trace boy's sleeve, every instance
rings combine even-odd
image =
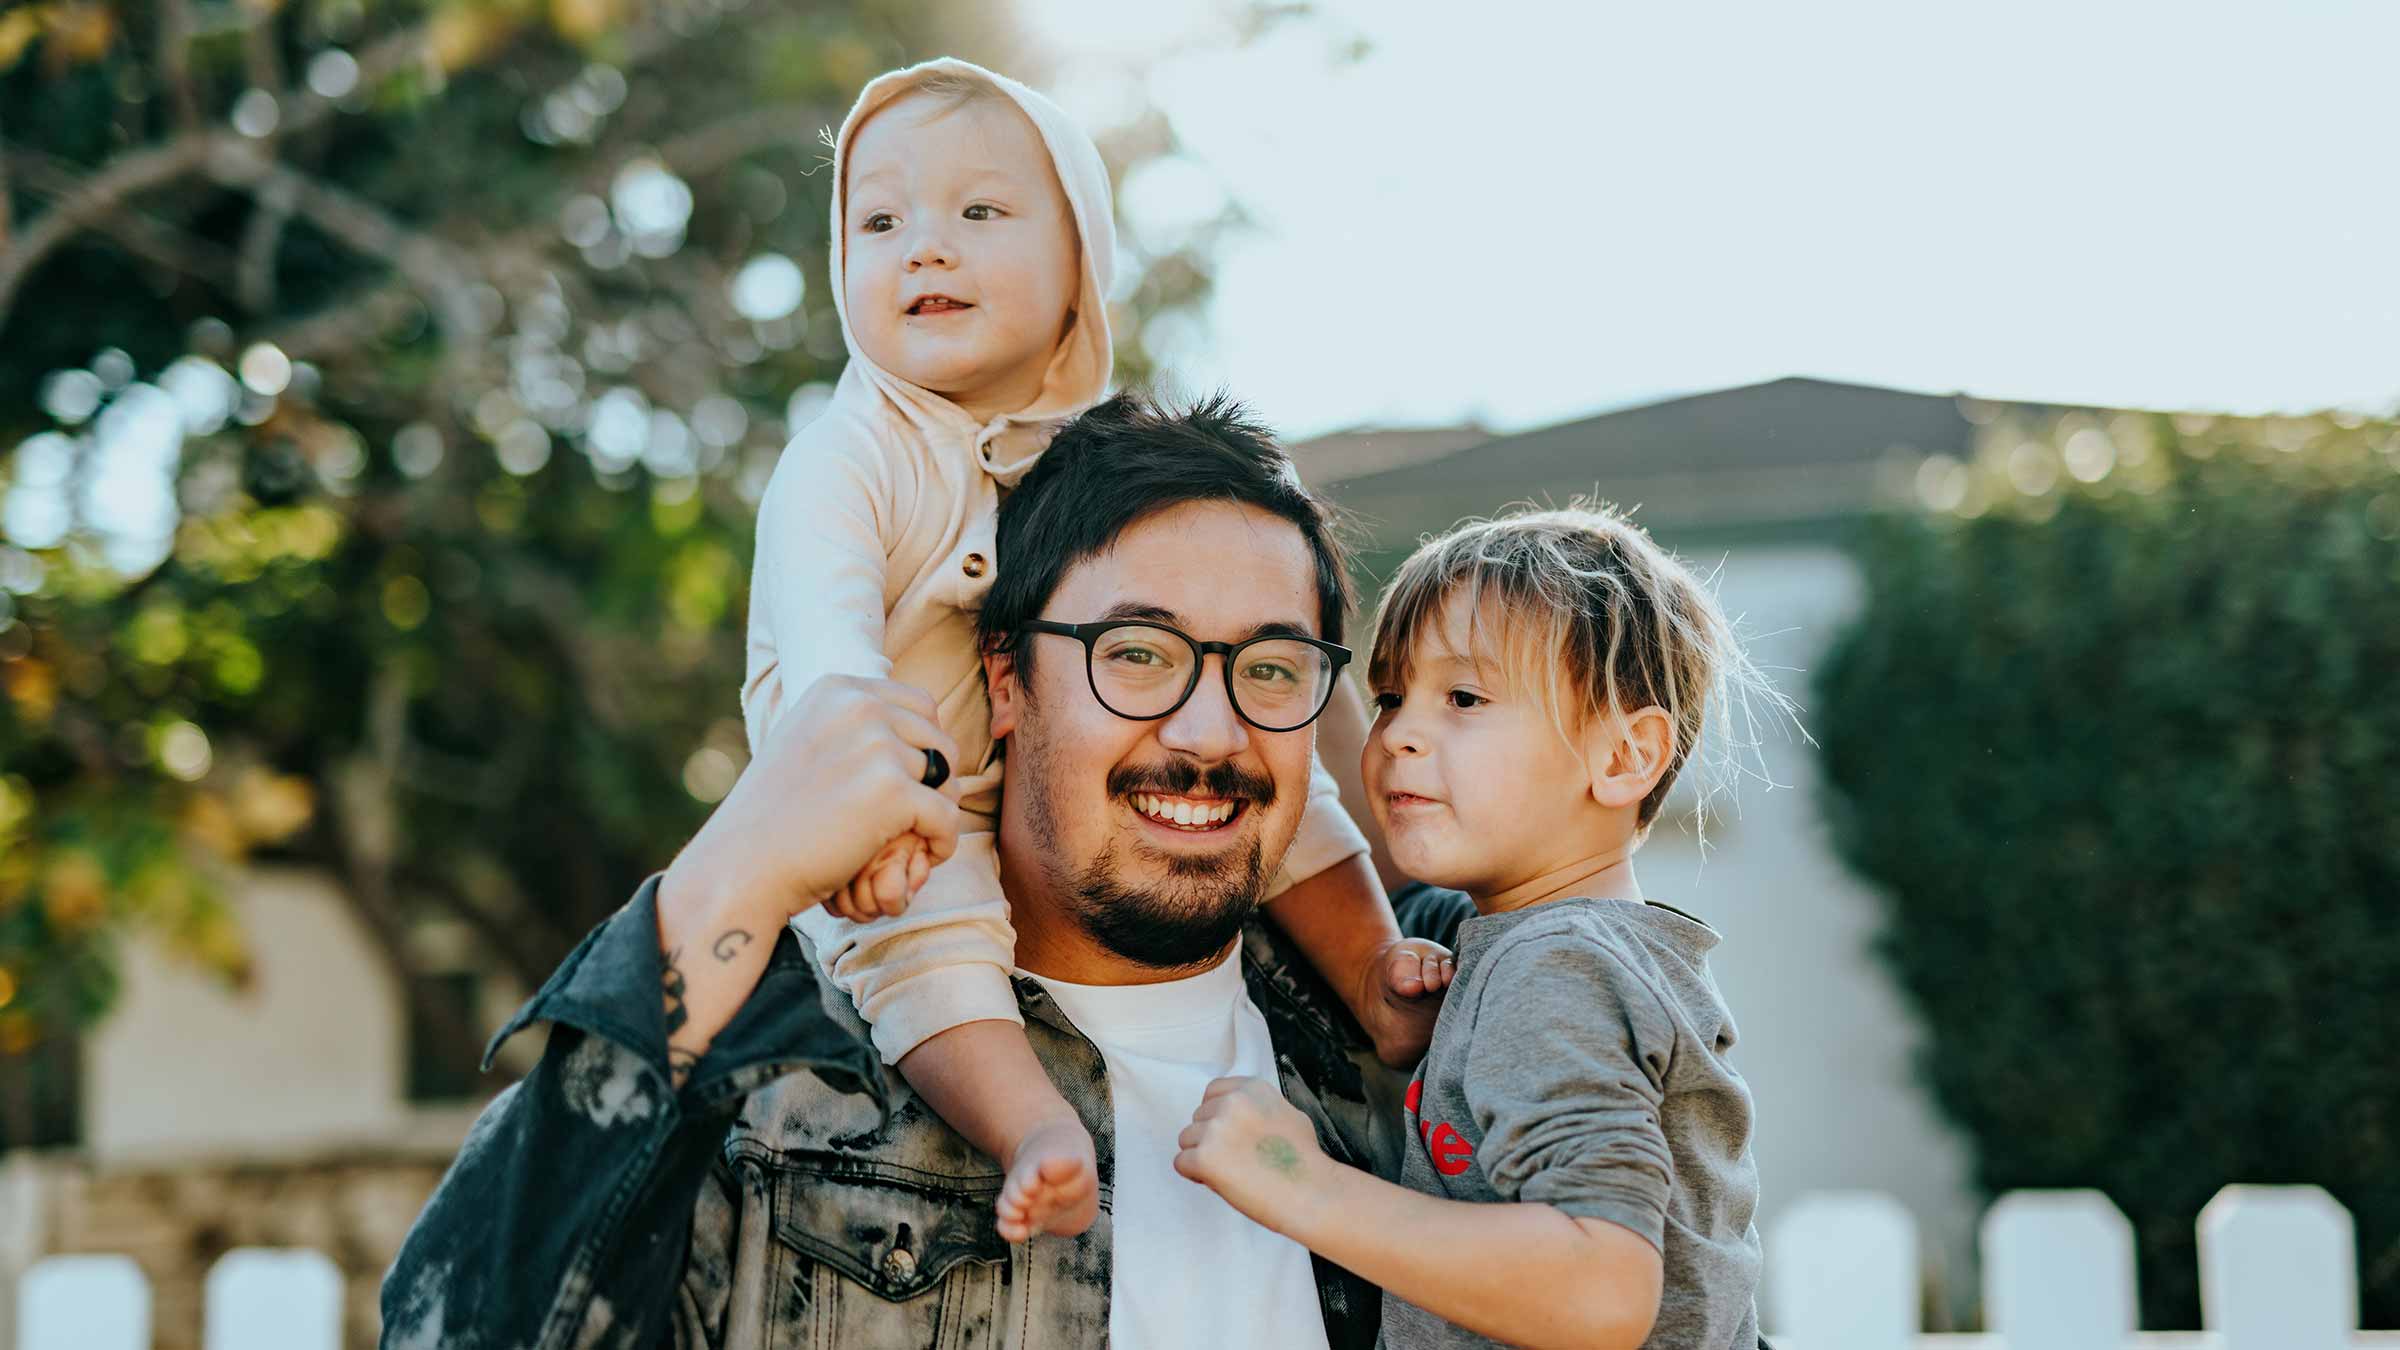
[[[1023,1019],[1010,978],[1016,938],[1000,885],[993,834],[979,831],[961,834],[955,855],[934,869],[905,912],[859,924],[845,920],[818,906],[802,912],[796,920],[814,947],[821,968],[869,1023],[876,1051],[891,1065],[931,1036],[969,1022],[997,1019],[1022,1025]]]
[[[1661,1120],[1662,1092],[1675,1034],[1665,1006],[1653,990],[1605,949],[1579,934],[1532,935],[1490,956],[1474,1028],[1477,1055],[1463,1088],[1483,1141],[1477,1156],[1493,1187],[1509,1200],[1548,1204],[1574,1216],[1603,1219],[1631,1230],[1663,1250],[1664,1221],[1674,1171]]]
[[[1369,849],[1368,842],[1341,802],[1338,783],[1312,752],[1309,795],[1297,833],[1264,899],[1272,900],[1296,884]]]
[[[836,673],[887,680],[893,668],[884,651],[886,558],[882,517],[891,494],[873,457],[814,427],[791,440],[776,463],[761,501],[756,528],[742,706],[749,747],[754,755],[784,707],[822,676]]]

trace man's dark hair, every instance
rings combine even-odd
[[[1127,391],[1101,402],[1067,424],[1031,472],[999,506],[996,542],[999,567],[978,615],[978,635],[986,650],[1008,645],[1020,624],[1038,617],[1069,568],[1108,549],[1127,529],[1156,511],[1193,501],[1224,501],[1252,506],[1292,523],[1305,538],[1315,564],[1321,638],[1339,644],[1352,597],[1344,550],[1330,509],[1302,485],[1290,459],[1267,428],[1221,392],[1180,411]],[[1029,673],[1032,644],[1019,644],[1020,670]]]

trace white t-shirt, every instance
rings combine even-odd
[[[1325,1350],[1327,1342],[1310,1256],[1304,1247],[1249,1220],[1212,1192],[1173,1170],[1178,1140],[1211,1080],[1235,1074],[1276,1081],[1276,1066],[1266,1021],[1246,993],[1237,948],[1221,964],[1200,975],[1162,983],[1121,986],[1080,985],[1034,976],[1052,995],[1062,1012],[1102,1053],[1113,1103],[1115,1166],[1113,1179],[1110,1344],[1118,1350],[1218,1350],[1229,1345],[1274,1350]]]

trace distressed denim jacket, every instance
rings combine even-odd
[[[382,1288],[385,1350],[599,1347],[741,1347],[748,1350],[958,1350],[1107,1344],[1114,1120],[1101,1055],[1032,980],[1015,983],[1034,1050],[1093,1134],[1101,1176],[1100,1219],[1081,1237],[1008,1244],[995,1231],[999,1168],[945,1125],[874,1054],[848,1001],[820,986],[814,963],[787,928],[756,990],[676,1092],[667,1065],[653,876],[622,911],[594,931],[494,1039],[491,1050],[534,1021],[553,1024],[540,1064],[486,1108],[409,1235]],[[1381,1068],[1336,999],[1276,933],[1253,923],[1240,953],[1249,994],[1269,1025],[1284,1094],[1312,1120],[1329,1157],[1393,1176],[1404,1132],[1399,1079]],[[1319,1258],[1315,1269],[1329,1343],[1337,1350],[1375,1343],[1380,1295],[1371,1285]]]

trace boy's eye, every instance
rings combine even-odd
[[[1000,213],[996,207],[982,203],[975,203],[965,208],[962,214],[966,219],[979,221],[996,218]]]
[[[1376,693],[1371,700],[1372,705],[1380,712],[1389,712],[1397,710],[1403,700],[1398,694],[1390,693]]]
[[[1471,709],[1489,701],[1483,696],[1461,689],[1453,689],[1446,695],[1451,705],[1462,710]]]
[[[887,232],[896,222],[895,217],[887,213],[878,212],[870,215],[862,223],[862,228],[869,233]]]

